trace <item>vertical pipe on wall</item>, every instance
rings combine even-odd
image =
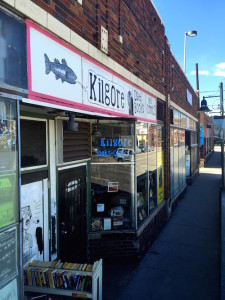
[[[197,126],[198,126],[197,131],[198,135],[197,133],[197,142],[199,146],[198,149],[198,167],[200,164],[200,114],[198,114],[198,122]],[[198,99],[198,112],[200,108],[199,89],[199,78],[198,67],[198,63],[196,63],[196,92]]]
[[[199,99],[199,78],[198,67],[198,63],[196,63],[196,93]]]

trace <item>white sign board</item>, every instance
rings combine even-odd
[[[41,101],[46,101],[52,104],[73,108],[85,111],[90,111],[97,114],[106,114],[119,117],[132,118],[136,117],[137,119],[156,123],[157,119],[156,97],[139,88],[119,75],[96,62],[44,30],[33,24],[27,20],[28,44],[28,50],[29,98]]]

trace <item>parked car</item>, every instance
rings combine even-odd
[[[141,153],[142,152],[141,147],[137,146],[136,147],[136,153]]]
[[[116,154],[116,158],[118,162],[122,162],[127,161],[133,162],[134,160],[134,151],[132,149],[122,148],[118,148]]]

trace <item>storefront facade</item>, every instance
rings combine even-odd
[[[168,218],[169,199],[174,199],[186,186],[187,170],[193,175],[196,170],[196,149],[192,151],[196,144],[197,120],[191,110],[187,113],[175,96],[171,95],[173,102],[169,101],[168,90],[171,81],[165,69],[171,68],[171,62],[166,55],[164,29],[157,14],[153,21],[158,27],[161,38],[155,42],[144,40],[145,45],[154,52],[155,64],[150,60],[151,70],[140,60],[121,59],[121,65],[116,60],[87,42],[88,38],[83,38],[54,19],[52,15],[30,1],[26,2],[27,11],[22,7],[5,0],[6,7],[0,7],[2,19],[7,19],[8,26],[2,27],[1,51],[0,55],[5,67],[0,70],[0,113],[2,148],[0,156],[10,153],[11,160],[2,160],[1,184],[7,205],[2,211],[7,210],[11,218],[2,215],[0,232],[3,240],[8,233],[17,237],[15,258],[11,257],[10,262],[16,261],[9,281],[5,280],[0,289],[9,293],[12,289],[19,296],[22,266],[32,260],[91,261],[101,258],[134,257],[141,256],[157,236]],[[190,168],[187,169],[186,149],[190,151]],[[169,113],[172,108],[174,114],[173,123],[169,121]],[[7,34],[8,41],[4,36],[7,27]],[[16,13],[24,16],[18,19]],[[48,23],[44,22],[45,13]],[[133,55],[130,49],[129,56]]]
[[[137,237],[135,232],[150,218],[152,214],[164,201],[164,133],[162,121],[157,125],[157,100],[155,96],[135,86],[130,82],[98,64],[94,61],[27,20],[28,62],[29,85],[28,98],[23,98],[24,103],[31,103],[45,106],[47,102],[53,107],[57,116],[54,135],[49,133],[49,138],[56,139],[47,147],[47,138],[45,134],[47,124],[45,120],[24,120],[24,133],[28,127],[34,130],[35,126],[26,122],[39,122],[38,128],[43,124],[43,133],[39,132],[39,136],[44,138],[40,151],[44,151],[40,157],[47,157],[47,148],[52,158],[55,152],[56,158],[56,166],[46,159],[40,163],[41,171],[43,175],[41,187],[46,186],[45,180],[53,182],[52,177],[57,178],[57,185],[51,187],[51,193],[57,196],[51,200],[51,209],[50,218],[46,217],[49,213],[44,214],[44,219],[46,223],[50,222],[51,232],[53,238],[50,247],[50,254],[58,248],[59,256],[65,259],[69,257],[65,245],[71,243],[71,238],[82,247],[78,250],[73,249],[70,260],[94,258],[101,254],[96,252],[97,246],[92,246],[94,242],[102,240],[102,235],[108,235],[109,239],[113,241],[110,233],[121,232],[126,235],[127,230],[133,237],[133,242]],[[66,120],[72,115],[75,119],[76,129],[69,132],[66,128]],[[22,146],[22,161],[29,161],[27,155],[33,151],[27,146],[25,156]],[[121,245],[115,252],[111,245],[109,255],[114,251],[115,257],[123,250]],[[72,194],[76,194],[76,203],[70,203]],[[62,58],[61,62],[53,56],[55,52]],[[51,168],[48,176],[43,168]],[[132,251],[137,254],[138,248],[133,247]],[[23,171],[30,170],[31,166],[26,166]],[[42,51],[37,47],[42,43]],[[46,189],[46,199],[43,203],[47,201],[48,194]],[[58,145],[56,149],[52,148],[54,144]],[[58,109],[64,110],[61,114]],[[29,140],[28,135],[24,140]],[[28,194],[31,187],[28,186]]]

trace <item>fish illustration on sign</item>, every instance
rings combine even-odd
[[[65,59],[62,59],[61,64],[59,60],[55,58],[54,61],[55,62],[51,62],[48,57],[47,54],[44,54],[45,60],[45,73],[48,74],[52,71],[55,75],[56,80],[61,79],[62,83],[65,81],[71,84],[76,84],[77,77],[73,70],[70,67],[69,68]]]

